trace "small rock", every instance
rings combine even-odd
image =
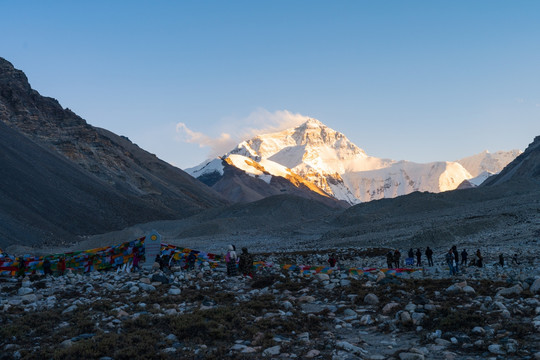
[[[403,311],[399,313],[399,319],[401,323],[406,324],[411,322],[412,320],[410,313],[406,311]]]
[[[374,321],[371,315],[367,314],[361,317],[360,322],[361,325],[370,325],[374,323]]]
[[[156,288],[152,285],[141,283],[140,282],[139,287],[143,290],[149,292],[157,291],[156,290]]]
[[[60,347],[64,348],[68,348],[72,346],[73,344],[72,340],[70,339],[66,339],[68,340],[64,340],[61,344],[60,342]]]
[[[321,273],[317,273],[316,275],[315,273],[315,278],[316,278],[321,281],[325,281],[330,279],[329,275],[327,274]]]
[[[519,294],[523,291],[523,289],[520,285],[516,285],[509,288],[505,288],[501,289],[497,292],[496,296],[506,296],[510,295]]]
[[[488,351],[491,353],[498,355],[504,355],[505,353],[501,345],[497,344],[492,344],[488,346]]]
[[[485,330],[481,327],[477,326],[475,327],[471,330],[473,334],[483,335],[485,334]]]
[[[18,291],[18,295],[25,295],[33,293],[33,289],[32,289],[28,287],[21,287]]]
[[[320,351],[315,349],[313,349],[309,351],[308,352],[305,356],[305,358],[313,358],[320,355]]]
[[[394,302],[392,302],[385,305],[382,310],[383,314],[387,314],[391,312],[395,309],[399,307],[400,305],[401,304]]]
[[[276,355],[280,354],[281,349],[281,345],[277,345],[266,349],[262,352],[263,357],[264,356],[269,356]]]
[[[173,295],[179,295],[181,294],[181,290],[180,289],[175,287],[171,287],[168,292],[168,294]]]
[[[408,352],[403,352],[399,354],[399,359],[402,360],[424,360],[424,356],[423,354]]]
[[[379,299],[378,298],[375,294],[369,293],[364,298],[364,303],[371,305],[376,305],[379,303]]]
[[[337,341],[336,343],[336,347],[337,347],[351,353],[356,354],[361,354],[365,353],[365,350],[348,342],[344,341]]]
[[[77,305],[71,305],[62,312],[63,314],[67,313],[72,312],[77,309]]]

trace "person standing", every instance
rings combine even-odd
[[[132,269],[130,270],[135,271],[139,271],[140,269],[139,267],[140,257],[139,253],[138,248],[134,248],[133,252]]]
[[[461,253],[461,265],[466,266],[467,264],[468,253],[467,252],[465,248]]]
[[[61,257],[58,262],[57,266],[58,274],[63,276],[66,269],[66,262],[64,257]]]
[[[428,262],[428,266],[434,266],[433,259],[433,253],[432,248],[431,250],[429,246],[426,249],[425,254],[427,258]]]
[[[393,259],[395,268],[399,268],[400,266],[400,260],[401,254],[398,249],[395,249],[393,256]]]
[[[502,253],[499,256],[499,265],[502,267],[504,267],[504,257]]]
[[[456,273],[459,272],[459,253],[456,245],[454,245],[452,246],[452,250],[454,257],[454,269]]]
[[[335,267],[337,262],[337,258],[336,258],[335,254],[331,254],[329,257],[328,262],[331,268]]]
[[[422,266],[421,259],[422,254],[419,248],[418,248],[416,252],[416,257],[417,261],[416,265],[418,266]]]
[[[227,270],[227,275],[232,277],[233,276],[237,276],[238,274],[237,264],[236,263],[238,258],[235,250],[235,246],[231,244],[231,245],[228,246],[228,250],[225,257],[226,264]]]
[[[17,277],[24,277],[26,274],[26,265],[22,256],[17,259],[18,263],[17,273]]]
[[[44,260],[43,265],[43,271],[45,276],[50,275],[52,275],[51,267],[51,263],[48,257],[47,256]]]
[[[195,251],[191,251],[187,257],[187,270],[192,270],[195,268],[195,264],[197,256],[196,255],[194,252]]]
[[[387,252],[386,257],[387,265],[388,269],[392,268],[393,266],[393,253],[391,250]]]
[[[445,259],[449,268],[449,272],[450,276],[455,275],[456,273],[455,266],[454,268],[455,260],[454,253],[452,248],[446,253],[445,258]]]
[[[254,273],[254,267],[253,263],[254,263],[253,257],[252,255],[248,253],[248,249],[245,247],[242,248],[242,253],[239,258],[239,261],[238,265],[240,273],[244,276],[248,276],[253,279]]]
[[[483,258],[481,254],[480,249],[477,249],[476,256],[476,265],[479,267],[483,267]]]

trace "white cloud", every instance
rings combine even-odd
[[[179,122],[176,126],[177,140],[184,142],[197,144],[201,147],[210,147],[209,157],[213,157],[222,155],[233,149],[240,142],[261,134],[269,133],[283,130],[289,128],[295,127],[308,120],[310,117],[296,113],[292,113],[286,110],[280,110],[273,112],[263,109],[258,109],[246,117],[241,119],[230,117],[223,119],[222,132],[217,136],[212,136],[198,132],[189,129],[185,123]]]
[[[188,128],[185,123],[180,122],[176,124],[177,140],[183,142],[198,144],[200,148],[205,147],[209,147],[211,150],[211,156],[215,156],[223,154],[222,148],[232,148],[236,144],[234,139],[232,139],[231,135],[227,133],[222,133],[216,137],[212,137],[199,132],[194,131]]]
[[[258,109],[240,121],[244,124],[243,128],[242,141],[257,135],[279,131],[289,128],[296,127],[309,119],[309,117],[298,113],[292,113],[286,110],[280,110],[273,112],[273,113],[265,109]]]

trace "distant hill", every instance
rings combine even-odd
[[[179,169],[161,160],[140,148],[127,139],[104,129],[94,127],[68,109],[63,109],[55,99],[42,96],[32,88],[23,72],[14,68],[12,64],[0,57],[0,167],[3,171],[0,192],[0,247],[16,243],[27,245],[77,240],[80,236],[103,233],[146,221],[166,219],[178,219],[195,214],[202,210],[227,204],[226,200],[216,192]]]

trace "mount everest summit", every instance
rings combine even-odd
[[[476,186],[492,174],[499,172],[520,154],[519,150],[491,153],[485,152],[456,161],[443,161],[424,164],[373,157],[347,139],[345,135],[332,129],[315,119],[310,119],[297,127],[273,133],[261,135],[242,142],[224,156],[206,161],[198,166],[185,170],[191,175],[217,190],[232,201],[254,201],[266,196],[261,188],[272,188],[271,194],[295,191],[300,188],[314,192],[320,197],[353,204],[384,198],[391,198],[417,191],[424,191],[436,193],[455,189],[468,180],[468,186]],[[238,179],[241,173],[244,179],[240,187]]]

